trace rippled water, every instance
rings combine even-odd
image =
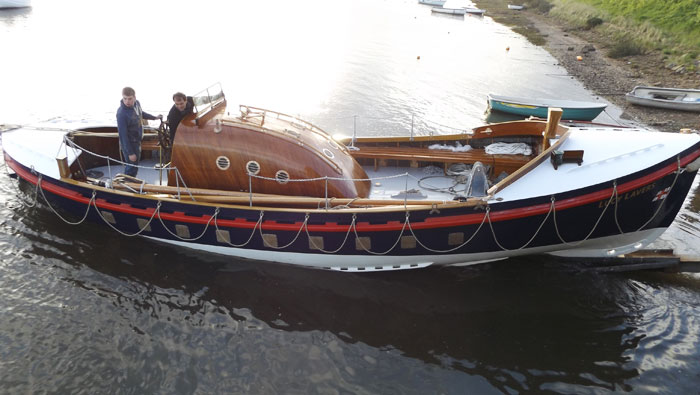
[[[624,391],[696,394],[700,378],[700,275],[656,272],[605,274],[591,270],[584,262],[559,261],[551,257],[529,257],[472,267],[364,274],[326,272],[201,254],[137,238],[122,237],[98,225],[67,226],[45,206],[29,207],[35,191],[8,177],[0,167],[0,393],[488,393],[545,390],[569,393]],[[355,119],[359,133],[401,133],[411,129],[411,118],[417,133],[475,126],[484,121],[485,93],[542,94],[565,91],[578,100],[593,98],[545,53],[489,19],[431,16],[428,7],[401,0],[228,2],[136,1],[107,2],[34,0],[33,10],[0,12],[1,72],[0,123],[18,123],[59,115],[114,114],[122,85],[133,85],[146,109],[167,111],[172,90],[194,91],[221,80],[231,104],[241,102],[300,115],[333,132],[352,133]],[[700,256],[700,198],[696,184],[677,220],[657,244]]]

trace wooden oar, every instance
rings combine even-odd
[[[449,200],[414,200],[392,199],[346,198],[330,198],[306,197],[266,194],[252,194],[252,204],[277,204],[281,206],[290,205],[308,205],[316,207],[325,207],[326,200],[330,206],[344,205],[363,206],[373,206],[416,205],[427,206],[453,204],[457,204],[461,202]],[[191,194],[195,201],[216,203],[249,204],[251,200],[251,194],[244,192],[191,188],[187,189],[174,187],[149,184],[142,184],[130,182],[114,183],[116,189],[153,193],[166,194],[175,196],[179,195],[183,199],[189,199]]]

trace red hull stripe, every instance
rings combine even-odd
[[[421,222],[411,221],[411,228],[416,229],[430,229],[479,224],[484,220],[484,212],[480,213],[427,218]],[[490,212],[491,222],[505,221],[545,214],[550,210],[550,203],[513,209]],[[613,187],[555,202],[555,208],[559,211],[610,199],[613,193]],[[631,191],[652,183],[677,170],[677,166],[674,162],[649,174],[617,186],[618,195]],[[117,204],[108,202],[103,199],[96,199],[95,204],[101,209],[142,217],[150,218],[154,212],[154,208],[139,209],[125,203]],[[90,199],[75,191],[42,180],[42,188],[56,195],[87,205]],[[185,215],[181,212],[170,213],[160,212],[160,217],[165,221],[171,221],[181,223],[206,224],[211,220],[211,215],[193,216]],[[370,224],[366,222],[356,222],[357,232],[394,231],[400,230],[404,225],[403,221],[390,221],[384,224]],[[277,231],[299,231],[303,222],[281,224],[271,220],[265,220],[261,225],[264,230]],[[348,225],[339,225],[333,222],[322,224],[309,224],[307,229],[311,232],[348,232]],[[38,183],[38,177],[15,163],[9,156],[5,154],[5,161],[17,174],[34,185]],[[257,222],[238,218],[233,220],[216,219],[219,227],[242,228],[252,229]],[[700,148],[682,158],[680,162],[681,168],[700,156]]]

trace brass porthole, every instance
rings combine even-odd
[[[329,149],[325,148],[321,151],[323,151],[324,155],[328,157],[330,159],[334,159],[334,154]]]
[[[257,175],[260,171],[260,166],[258,162],[254,161],[248,161],[246,165],[246,169],[249,175]]]
[[[290,177],[288,172],[284,170],[280,170],[276,173],[275,177],[278,183],[282,184],[286,184],[289,180]]]
[[[221,170],[227,170],[230,166],[230,159],[225,156],[218,156],[216,160],[216,166]]]

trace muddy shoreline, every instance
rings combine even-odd
[[[700,113],[658,109],[627,104],[624,95],[638,85],[645,85],[700,89],[700,74],[693,72],[678,72],[667,68],[660,53],[652,53],[620,59],[612,59],[605,56],[610,39],[592,30],[581,30],[568,28],[560,21],[550,16],[539,14],[532,10],[514,11],[507,9],[508,1],[494,0],[475,1],[479,7],[487,10],[486,14],[496,21],[510,26],[515,31],[524,35],[537,44],[543,42],[542,46],[565,68],[570,76],[577,79],[588,89],[622,109],[621,120],[648,126],[655,129],[668,132],[678,132],[681,128],[700,129]],[[576,60],[580,56],[582,60]]]

